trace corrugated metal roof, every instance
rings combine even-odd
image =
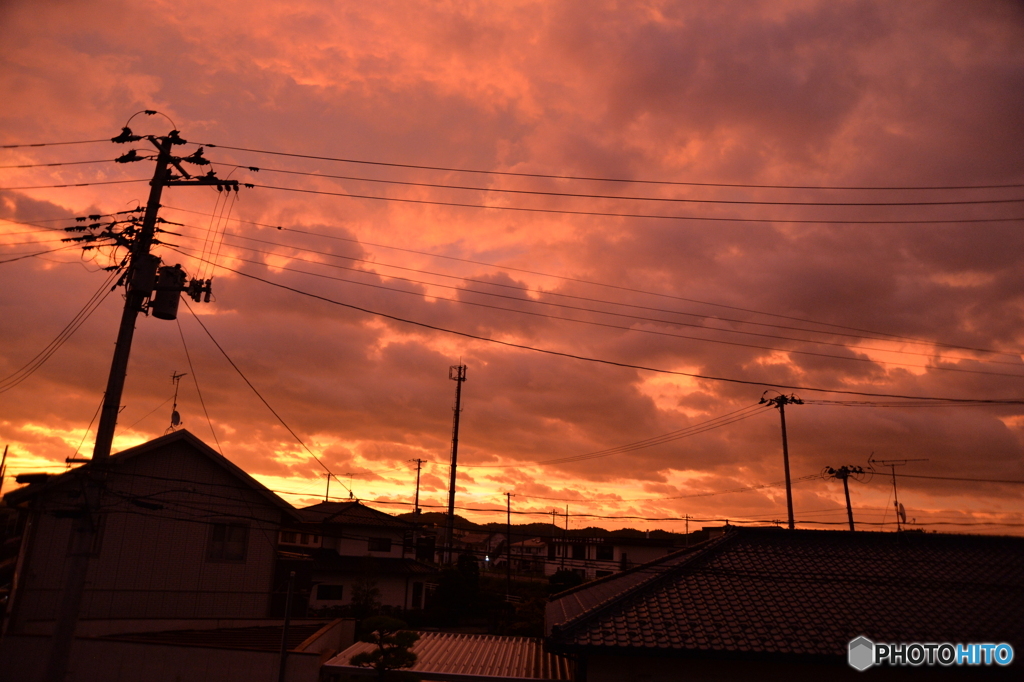
[[[226,628],[199,630],[186,630],[151,632],[137,632],[102,636],[97,639],[181,646],[195,646],[211,648],[272,651],[278,651],[281,644],[283,625]],[[289,628],[287,644],[288,650],[294,650],[315,634],[331,623],[326,621],[309,623],[292,623]]]
[[[426,632],[419,632],[420,637],[411,650],[418,655],[417,663],[409,671],[424,679],[471,681],[560,681],[573,679],[570,659],[544,652],[542,639],[534,638]],[[338,672],[376,674],[371,668],[350,666],[349,662],[354,655],[375,648],[371,643],[357,642],[327,662],[324,667]]]

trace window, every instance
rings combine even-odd
[[[368,551],[373,552],[390,552],[391,548],[392,540],[389,538],[372,537],[368,539]]]
[[[547,547],[547,553],[548,559],[556,559],[556,546],[553,544],[549,544]]]
[[[416,610],[423,608],[423,602],[424,584],[421,582],[412,582],[412,599],[411,608]]]
[[[614,557],[613,552],[613,547],[608,545],[598,545],[596,549],[596,559],[604,561],[612,561]]]
[[[221,561],[244,562],[247,554],[247,548],[248,526],[243,524],[229,523],[213,523],[211,527],[207,556],[207,561]]]
[[[343,585],[319,584],[316,590],[316,599],[320,601],[339,601],[343,599]]]
[[[283,543],[292,544],[296,543],[296,532],[292,531],[281,531],[281,542]]]
[[[572,559],[577,559],[581,560],[586,559],[586,545],[578,544],[580,545],[572,545]]]

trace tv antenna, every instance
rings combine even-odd
[[[164,435],[174,432],[181,423],[180,415],[177,409],[177,403],[178,391],[181,378],[187,375],[187,373],[180,373],[172,372],[172,381],[174,385],[174,394],[170,425]]]
[[[926,458],[911,459],[877,460],[871,455],[868,460],[869,465],[877,464],[891,468],[894,499],[894,507],[896,514],[898,532],[902,530],[902,524],[906,524],[906,511],[902,504],[899,503],[898,498],[895,468],[898,466],[903,466],[911,462],[915,462],[930,461]]]

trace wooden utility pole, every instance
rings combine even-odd
[[[92,459],[83,474],[80,515],[73,523],[64,588],[59,605],[44,679],[48,682],[64,682],[87,579],[90,560],[102,519],[99,512],[101,491],[119,412],[137,316],[154,305],[154,316],[161,319],[174,319],[181,291],[187,291],[197,302],[204,291],[209,301],[210,282],[191,281],[189,288],[184,286],[184,274],[180,266],[159,268],[160,259],[149,252],[154,240],[163,187],[171,185],[204,185],[238,191],[238,181],[217,179],[212,173],[195,179],[182,168],[181,162],[210,165],[199,150],[188,157],[177,157],[171,154],[172,147],[186,143],[175,130],[162,137],[134,135],[126,126],[120,135],[111,140],[117,143],[137,142],[145,138],[156,147],[157,157],[148,200],[143,219],[137,230],[105,233],[102,237],[115,240],[116,245],[128,247],[127,267],[119,283],[126,287],[125,301],[100,416]],[[116,160],[125,163],[142,160],[133,150]],[[180,176],[172,176],[170,170],[173,165]]]
[[[781,423],[786,492],[787,499],[788,525],[789,529],[795,529],[789,459],[787,434],[784,408],[786,404],[803,404],[803,401],[794,395],[787,396],[780,394],[780,395],[767,400],[762,396],[759,404],[767,404],[777,408],[780,414]]]

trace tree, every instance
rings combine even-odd
[[[375,668],[379,680],[386,680],[389,672],[413,666],[418,657],[410,648],[419,638],[419,634],[403,629],[408,626],[403,621],[385,616],[377,616],[365,620],[362,625],[364,633],[359,640],[377,645],[375,649],[357,654],[350,659],[350,665]]]
[[[377,586],[377,582],[371,576],[363,574],[353,585],[352,590],[351,605],[353,616],[359,620],[377,615],[381,607],[380,590]]]

